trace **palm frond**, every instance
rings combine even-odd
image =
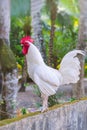
[[[77,0],[59,0],[60,5],[65,8],[67,12],[77,17],[78,17],[79,13],[78,2]]]
[[[23,16],[31,14],[30,13],[30,0],[11,0],[11,15],[14,16]]]

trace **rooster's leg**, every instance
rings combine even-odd
[[[48,110],[48,96],[42,93],[41,92],[42,101],[43,99],[43,104],[41,112],[45,112],[44,111]]]

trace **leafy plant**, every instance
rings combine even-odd
[[[38,95],[40,98],[41,96],[41,94],[39,89],[37,85],[35,85],[37,84],[33,85],[34,91],[34,93]]]
[[[65,13],[66,12],[74,16],[78,17],[79,13],[78,1],[76,0],[69,0],[71,1],[67,0],[59,0],[59,3],[60,7],[65,9]]]
[[[57,18],[56,23],[55,28],[56,26],[55,35],[53,47],[54,63],[55,69],[56,67],[60,62],[64,55],[71,50],[75,49],[77,41],[78,33],[78,19],[75,18],[63,12],[60,12],[60,14],[58,14],[58,20]],[[43,21],[43,31],[44,41],[46,45],[46,52],[48,58],[49,49],[48,46],[50,35],[50,26],[48,22]],[[63,21],[65,22],[62,22]]]
[[[57,96],[55,95],[57,94],[50,96],[48,100],[48,104],[50,108],[52,106],[59,103],[58,100]]]
[[[72,98],[74,97],[70,98],[70,100],[68,101],[72,102],[76,100],[76,98]]]
[[[24,86],[27,87],[29,86],[29,83],[25,83]]]
[[[85,63],[84,70],[84,76],[87,77],[87,63]]]
[[[20,39],[25,35],[30,34],[31,26],[30,27],[31,19],[29,16],[24,16],[26,17],[12,17],[11,20],[11,29],[10,38],[11,44],[11,48],[13,51],[16,57],[16,60],[22,67],[24,63],[24,56],[22,54],[22,47],[20,45]]]
[[[26,114],[27,114],[27,112],[26,108],[22,108],[21,111],[23,115]]]

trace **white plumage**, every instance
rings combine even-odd
[[[28,50],[28,53],[26,55],[27,63],[27,67],[28,73],[30,77],[38,86],[41,92],[43,100],[43,106],[42,111],[46,110],[48,107],[48,103],[47,105],[48,100],[48,96],[53,95],[57,92],[56,91],[60,86],[60,85],[72,83],[76,83],[79,79],[80,69],[81,69],[79,59],[76,57],[78,53],[79,54],[84,55],[84,53],[80,50],[75,50],[70,52],[66,54],[62,60],[60,65],[60,69],[58,70],[54,69],[50,67],[45,64],[38,49],[33,44],[28,41],[26,41],[26,42],[31,45],[30,46]]]
[[[79,59],[76,57],[78,53],[79,54],[84,55],[84,52],[80,50],[76,50],[72,51],[66,54],[62,60],[60,66],[59,72],[62,74],[63,78],[63,84],[75,83],[79,80],[80,68],[81,70]]]

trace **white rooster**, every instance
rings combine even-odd
[[[45,64],[41,55],[39,51],[35,45],[33,45],[33,40],[28,36],[21,38],[21,45],[23,46],[22,51],[23,54],[26,55],[27,65],[27,70],[30,77],[38,86],[40,90],[41,94],[41,96],[43,100],[42,112],[48,109],[48,98],[50,95],[54,95],[56,92],[56,91],[60,86],[61,85],[72,83],[76,83],[79,80],[80,68],[81,70],[80,65],[79,59],[75,56],[78,54],[84,55],[83,51],[79,50],[70,51],[70,52],[66,54],[62,60],[60,65],[60,69],[58,70],[54,69],[50,67]]]

